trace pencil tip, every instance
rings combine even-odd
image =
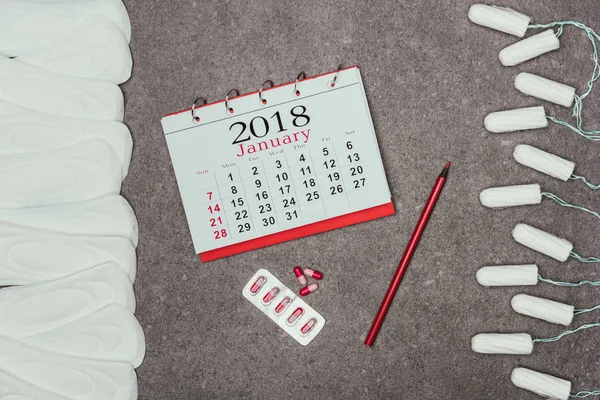
[[[451,164],[451,162],[448,162],[442,171],[440,175],[440,177],[447,178],[449,168]]]

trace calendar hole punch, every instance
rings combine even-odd
[[[198,97],[194,102],[191,109],[192,120],[194,123],[198,123],[200,122],[200,118],[195,112],[195,111],[198,106],[198,103],[201,99],[203,103],[202,104],[200,107],[205,105],[207,104],[207,100],[203,97]]]
[[[270,80],[266,80],[262,85],[258,92],[259,96],[259,100],[262,105],[267,105],[267,101],[264,97],[263,99],[262,93],[265,88],[265,85],[269,84],[269,87],[273,87],[274,85],[272,81]]]
[[[231,106],[230,108],[229,104],[228,104],[231,93],[233,92],[235,93],[234,98],[239,96],[240,95],[238,90],[236,89],[231,89],[225,99],[225,105],[226,113],[230,114],[234,114],[234,110]]]
[[[330,88],[334,88],[336,84],[337,79],[340,71],[342,69],[342,65],[340,64],[333,78],[329,83],[328,81],[328,85]]]
[[[306,74],[303,72],[301,72],[297,77],[294,86],[294,92],[295,96],[299,97],[301,94],[301,92],[297,89],[298,83],[301,79],[302,80],[306,79]]]

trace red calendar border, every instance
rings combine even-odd
[[[394,214],[394,207],[391,201],[389,203],[321,221],[295,228],[254,239],[198,254],[202,262],[207,262],[256,249],[288,241],[315,234],[332,230]]]

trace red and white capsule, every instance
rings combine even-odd
[[[313,329],[317,322],[315,318],[312,318],[308,321],[301,327],[300,332],[301,334],[306,335]]]
[[[311,284],[300,289],[299,293],[301,296],[305,296],[311,293],[316,291],[318,288],[319,287],[317,283],[311,283]]]
[[[266,282],[266,278],[263,276],[259,276],[256,280],[251,286],[249,290],[250,294],[252,295],[256,295],[264,285]]]
[[[297,322],[304,313],[304,311],[301,307],[297,307],[287,319],[286,321],[288,325],[292,326],[293,325]]]
[[[306,276],[313,278],[317,280],[321,280],[323,278],[323,274],[321,272],[308,268],[304,268],[304,270],[303,271]]]
[[[272,302],[275,297],[279,294],[280,290],[278,287],[273,287],[263,296],[262,300],[263,304],[268,305]]]
[[[303,273],[301,268],[299,266],[295,266],[293,270],[298,280],[301,285],[305,285],[307,284],[307,280]]]
[[[291,302],[291,298],[287,296],[286,296],[278,303],[274,310],[274,312],[277,316],[278,315],[282,314],[289,305]]]

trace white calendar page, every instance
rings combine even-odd
[[[258,92],[229,99],[227,107],[223,101],[196,108],[195,114],[200,120],[194,120],[190,109],[163,117],[162,123],[196,252],[206,261],[392,214],[394,210],[358,66],[263,90],[262,97],[266,103],[260,101]],[[338,73],[334,87],[331,82]]]

